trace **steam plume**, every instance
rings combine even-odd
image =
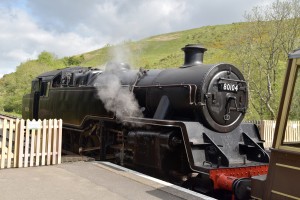
[[[105,71],[104,73],[100,75],[97,81],[98,91],[98,95],[101,100],[104,104],[106,110],[114,112],[117,118],[122,121],[124,118],[129,117],[142,117],[143,115],[141,110],[135,98],[133,93],[130,92],[128,87],[122,87],[121,83],[118,76],[117,75],[110,72],[106,73]]]

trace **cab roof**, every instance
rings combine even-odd
[[[300,58],[300,48],[297,49],[293,51],[293,52],[289,54],[289,59],[291,59]]]
[[[89,69],[85,67],[81,67],[77,66],[79,67],[70,67],[62,69],[59,69],[47,72],[40,74],[37,78],[53,77],[54,77],[60,73],[63,72],[78,70],[87,70]]]

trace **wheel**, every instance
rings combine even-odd
[[[97,133],[96,128],[92,127],[92,128],[87,130],[84,132],[80,134],[79,141],[79,154],[82,155],[83,155],[96,158],[97,157],[99,157],[99,150],[101,146],[101,142],[100,137]]]

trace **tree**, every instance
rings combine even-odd
[[[84,55],[79,55],[81,56],[76,56],[66,57],[63,59],[66,66],[72,66],[81,64],[85,59],[84,60]]]
[[[45,64],[51,64],[53,60],[54,62],[55,58],[54,54],[44,51],[40,53],[38,57],[38,61]]]
[[[238,57],[238,61],[242,67],[247,80],[251,99],[249,100],[252,107],[258,114],[261,119],[275,119],[279,102],[279,94],[284,73],[284,69],[288,52],[296,48],[299,44],[300,23],[300,5],[299,0],[293,0],[283,1],[277,0],[276,2],[264,7],[254,7],[251,12],[246,13],[245,17],[247,22],[243,31],[239,33],[239,37],[235,42],[234,48],[239,55]]]
[[[22,110],[22,98],[24,94],[28,94],[31,89],[31,81],[37,76],[42,73],[53,70],[66,67],[63,61],[55,58],[53,54],[47,52],[43,52],[38,56],[38,60],[30,60],[24,63],[20,64],[17,68],[16,72],[9,74],[5,75],[0,81],[0,112],[4,111],[5,112],[12,112],[16,114],[21,114]]]

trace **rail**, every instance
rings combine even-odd
[[[44,165],[59,164],[61,163],[61,158],[62,130],[62,120],[58,120],[54,119],[33,121],[20,119],[16,119],[5,117],[0,116],[0,169],[6,168],[17,167],[17,168],[22,167],[40,166]]]

